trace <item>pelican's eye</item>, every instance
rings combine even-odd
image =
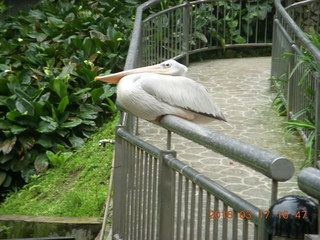
[[[173,65],[170,63],[163,63],[162,66],[166,68],[169,68]]]

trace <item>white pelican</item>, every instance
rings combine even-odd
[[[146,67],[138,68],[109,75],[96,77],[95,80],[111,83],[118,83],[117,90],[117,100],[123,107],[135,115],[146,120],[154,120],[159,121],[162,116],[170,114],[198,123],[204,123],[216,119],[226,121],[224,116],[204,86],[184,76],[188,69],[187,67],[173,60],[169,60],[158,64]]]

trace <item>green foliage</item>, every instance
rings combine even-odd
[[[107,194],[111,169],[111,165],[113,154],[113,145],[99,146],[99,140],[106,138],[113,139],[115,126],[118,122],[118,118],[109,119],[108,123],[103,125],[98,132],[92,135],[92,139],[87,142],[71,156],[65,155],[63,162],[59,167],[51,168],[42,175],[36,175],[32,176],[33,180],[19,191],[10,193],[4,202],[0,204],[0,210],[1,214],[13,214],[43,216],[59,216],[96,217],[103,216],[105,199]],[[59,153],[57,157],[62,156],[63,152]]]
[[[272,11],[273,0],[258,1],[254,0],[252,1],[218,1],[216,5],[208,4],[202,4],[197,9],[196,7],[192,15],[195,30],[191,42],[192,45],[197,45],[199,41],[201,42],[208,43],[208,39],[212,38],[216,40],[223,49],[226,44],[234,43],[239,44],[256,41],[255,36],[255,31],[264,31],[265,28],[260,21],[265,20]],[[259,23],[261,29],[257,28]],[[203,34],[204,31],[207,34]]]
[[[302,166],[303,167],[307,166],[312,164],[314,159],[315,137],[315,131],[316,125],[314,113],[315,111],[314,101],[310,101],[310,104],[305,108],[294,114],[288,121],[284,122],[288,131],[292,132],[298,130],[303,131],[306,137],[305,140],[305,147],[306,159]],[[287,59],[296,58],[297,62],[295,66],[288,75],[288,79],[290,79],[295,75],[293,74],[298,74],[300,78],[299,81],[299,85],[305,87],[304,92],[304,97],[311,99],[315,96],[314,90],[306,80],[307,76],[320,71],[320,65],[319,61],[315,59],[312,53],[301,47],[301,54],[298,55],[290,53],[285,53],[283,57]],[[282,100],[281,91],[273,102],[274,104],[280,112],[286,113],[285,106]],[[312,35],[308,35],[309,40],[311,41],[314,46],[320,49],[320,34],[314,34]],[[278,79],[272,79],[277,86],[277,82],[287,82],[287,80],[283,80],[286,76],[282,76]]]
[[[314,107],[310,106],[309,107],[302,110],[295,114],[291,119],[283,123],[287,126],[286,127],[289,132],[293,132],[297,130],[302,130],[306,133],[305,145],[305,149],[306,159],[303,164],[302,167],[304,167],[312,164],[313,162],[314,157],[315,137],[315,120],[313,114],[313,108]],[[299,119],[302,115],[303,116],[303,120],[299,120]]]
[[[129,37],[133,24],[132,18],[137,1],[130,1],[126,4],[118,4],[118,1],[92,0],[88,1],[78,0],[67,0],[55,1],[45,0],[26,13],[22,12],[16,17],[8,16],[0,22],[0,135],[0,188],[18,185],[22,180],[28,182],[32,174],[45,172],[48,168],[49,163],[55,165],[62,161],[66,154],[60,152],[59,145],[71,150],[81,147],[84,143],[84,139],[89,137],[106,117],[115,112],[114,96],[115,90],[113,86],[94,81],[94,77],[104,71],[118,71],[123,65],[129,43]],[[0,12],[3,8],[0,1]]]
[[[285,97],[282,91],[280,90],[282,89],[281,86],[283,83],[287,83],[287,81],[285,78],[285,74],[276,79],[273,78],[269,79],[272,83],[274,88],[279,90],[279,92],[274,99],[272,103],[272,105],[277,111],[280,117],[281,116],[287,116],[287,111],[286,106],[284,102]]]

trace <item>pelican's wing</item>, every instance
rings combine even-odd
[[[215,118],[226,121],[221,111],[215,103],[211,95],[207,91],[204,86],[198,83],[191,79],[185,77],[177,76],[171,76],[156,74],[145,74],[140,80],[142,89],[159,100],[173,106],[178,107],[201,114],[206,116]]]

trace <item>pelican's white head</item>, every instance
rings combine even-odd
[[[146,73],[153,73],[166,75],[179,76],[183,76],[187,73],[188,69],[187,67],[181,64],[174,60],[168,60],[158,64],[154,65],[145,67],[137,68],[105,76],[101,76],[95,77],[95,80],[99,80],[105,82],[114,83],[118,83],[121,79],[123,77],[127,75],[133,74]]]
[[[171,59],[163,62],[159,64],[163,69],[167,70],[168,71],[161,74],[165,74],[175,76],[183,76],[188,72],[188,68],[184,65],[181,64],[176,61]]]

